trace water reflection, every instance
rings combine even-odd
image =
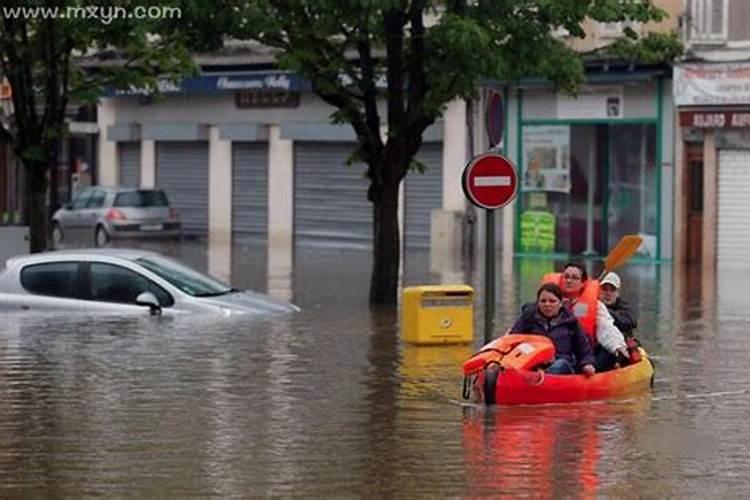
[[[619,468],[620,458],[637,437],[637,430],[644,425],[650,403],[649,396],[633,400],[592,404],[531,406],[492,408],[465,407],[463,422],[463,448],[469,472],[472,492],[477,496],[532,496],[536,498],[555,498],[567,496],[574,492],[576,496],[588,498],[603,494],[619,496],[628,492],[627,470]]]

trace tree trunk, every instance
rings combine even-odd
[[[374,220],[373,263],[369,300],[371,304],[380,304],[397,305],[398,274],[400,265],[400,238],[398,222],[398,202],[399,182],[392,182],[384,184],[379,199],[373,202]]]
[[[48,160],[34,161],[27,161],[23,162],[27,172],[30,177],[29,223],[30,247],[30,253],[44,252],[48,247],[48,229],[47,194],[48,183],[47,178]]]

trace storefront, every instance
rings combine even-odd
[[[555,92],[548,87],[528,85],[517,89],[512,103],[515,113],[515,141],[509,142],[509,152],[518,164],[520,184],[516,205],[514,236],[516,255],[547,255],[561,258],[568,255],[603,256],[626,234],[638,234],[645,240],[639,252],[645,260],[671,259],[671,231],[663,229],[671,224],[672,210],[671,147],[664,148],[662,144],[672,144],[671,87],[664,83],[668,76],[666,69],[634,70],[625,72],[592,74],[576,98]]]
[[[679,115],[679,132],[677,141],[678,175],[677,184],[682,187],[676,199],[675,259],[690,264],[699,264],[701,269],[726,268],[746,268],[750,266],[750,247],[747,236],[747,222],[750,214],[750,118],[750,63],[687,63],[675,67],[675,99]]]

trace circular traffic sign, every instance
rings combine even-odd
[[[470,201],[478,207],[493,210],[505,206],[516,196],[518,182],[515,165],[504,156],[496,153],[487,153],[474,157],[465,167],[462,178],[462,186],[465,194]]]

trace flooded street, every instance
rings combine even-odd
[[[748,331],[750,271],[722,272],[715,279],[715,293],[702,285],[711,281],[692,272],[676,278],[670,265],[629,264],[621,270],[626,296],[640,311],[638,336],[656,360],[656,380],[653,393],[627,401],[485,409],[462,401],[460,364],[482,343],[481,272],[429,275],[427,254],[407,255],[404,285],[462,281],[477,287],[474,346],[416,347],[401,344],[397,310],[371,310],[367,304],[370,264],[368,252],[324,250],[298,251],[293,269],[269,266],[265,248],[235,248],[216,263],[207,257],[205,246],[195,242],[164,249],[200,270],[227,273],[233,283],[295,302],[303,311],[291,317],[255,320],[239,318],[125,318],[6,315],[0,325],[0,497],[219,497],[398,498],[524,496],[536,497],[587,496],[726,498],[749,495],[750,406],[750,337]],[[510,324],[521,302],[531,300],[540,276],[554,267],[552,261],[516,260],[498,282],[498,326]]]

